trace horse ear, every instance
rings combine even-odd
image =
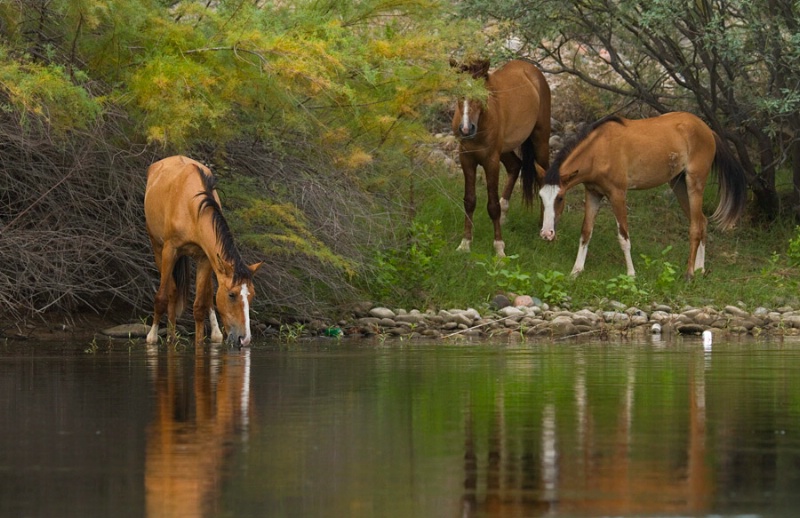
[[[248,269],[250,270],[251,274],[255,274],[259,268],[263,265],[263,262],[257,262],[259,263],[254,263],[250,265],[248,265]]]
[[[490,62],[488,59],[484,59],[473,62],[470,67],[470,71],[475,79],[483,78],[484,79],[488,78],[488,74],[490,66]]]

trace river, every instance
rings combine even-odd
[[[671,341],[481,343],[477,342],[337,341],[256,344],[245,349],[146,346],[140,342],[68,343],[7,342],[0,345],[0,516],[295,517],[688,516],[790,516],[800,507],[800,340],[738,339],[705,347],[699,339],[678,337]]]

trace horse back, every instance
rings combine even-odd
[[[172,241],[174,246],[181,247],[187,244],[198,244],[201,238],[195,235],[202,226],[198,224],[201,215],[199,210],[202,197],[197,194],[205,192],[205,186],[199,174],[211,175],[210,170],[198,162],[185,156],[172,156],[153,163],[148,169],[144,205],[147,229],[152,240],[162,244],[166,241]],[[219,201],[215,191],[214,196]]]
[[[513,60],[488,76],[487,88],[490,92],[490,106],[488,112],[493,119],[503,145],[503,153],[515,149],[532,134],[534,128],[538,126],[549,140],[550,131],[551,99],[550,88],[542,72],[531,62],[524,60]]]

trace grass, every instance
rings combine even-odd
[[[666,303],[674,307],[740,304],[751,310],[759,306],[771,308],[788,304],[799,306],[800,271],[794,266],[789,245],[798,235],[794,222],[785,219],[767,226],[754,226],[746,215],[735,230],[724,232],[710,224],[706,252],[706,274],[687,282],[684,278],[688,253],[688,223],[668,186],[645,191],[631,191],[628,196],[629,224],[636,279],[626,277],[623,255],[616,238],[616,224],[607,202],[598,216],[584,272],[574,280],[568,277],[575,259],[583,216],[583,187],[572,190],[567,197],[568,204],[560,222],[557,241],[547,243],[539,237],[539,204],[530,209],[523,206],[518,185],[503,233],[509,259],[500,262],[493,256],[491,223],[485,209],[486,197],[485,186],[479,185],[472,252],[456,252],[463,230],[463,183],[460,173],[443,173],[418,179],[414,226],[432,234],[428,239],[440,243],[424,266],[425,276],[421,278],[413,263],[400,270],[416,271],[417,277],[412,283],[400,278],[393,280],[394,292],[384,294],[384,302],[415,307],[481,307],[498,292],[509,291],[536,296],[549,302],[574,308],[601,306],[611,300],[644,307],[652,303]],[[707,190],[705,213],[710,216],[716,206],[716,189],[713,180]]]

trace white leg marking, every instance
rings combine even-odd
[[[555,237],[555,201],[560,189],[559,186],[553,185],[545,185],[540,189],[539,194],[542,200],[544,209],[543,216],[543,224],[539,235],[546,240],[553,240]]]
[[[630,240],[625,238],[618,234],[618,240],[624,254],[626,263],[627,271],[627,275],[631,276],[635,276],[635,271],[632,260],[631,253],[631,245]]]
[[[493,244],[494,244],[494,246],[497,257],[505,257],[504,248],[504,241],[500,240],[495,240]]]
[[[579,248],[575,263],[571,272],[571,276],[576,277],[584,268],[585,262],[588,252],[588,246],[591,239],[591,233],[588,240],[584,243],[582,238],[580,238],[579,243]]]
[[[463,238],[460,244],[457,249],[457,251],[461,251],[468,252],[470,251],[471,244],[471,240],[466,238]]]
[[[501,210],[500,223],[501,225],[505,224],[507,213],[509,209],[509,201],[504,198],[500,198],[500,206]]]
[[[156,344],[158,341],[158,334],[159,326],[158,322],[154,322],[151,327],[150,331],[148,333],[146,339],[146,343],[151,344]]]
[[[705,246],[703,242],[700,242],[697,250],[695,264],[695,271],[704,270],[705,252]]]
[[[248,299],[249,291],[246,284],[243,283],[240,292],[242,299],[244,318],[245,336],[241,340],[241,345],[246,346],[250,343],[251,339],[250,321],[249,312],[249,304]]]
[[[221,343],[223,340],[223,335],[220,328],[216,314],[215,310],[213,308],[209,308],[209,318],[211,330],[210,342],[215,343]]]

